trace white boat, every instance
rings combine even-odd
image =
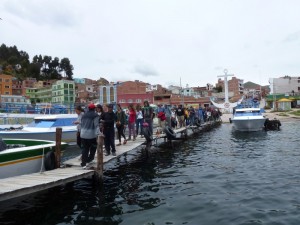
[[[76,141],[76,136],[77,128],[74,122],[77,118],[77,114],[58,114],[56,115],[46,115],[35,117],[33,121],[27,125],[22,126],[18,129],[10,129],[0,130],[0,136],[4,138],[28,139],[32,139],[32,138],[36,139],[45,140],[55,141],[56,137],[56,128],[61,126],[62,130],[62,142],[72,142]]]
[[[0,142],[0,179],[21,175],[39,172],[39,171],[50,170],[55,168],[55,158],[54,153],[56,142],[52,141],[29,139],[2,139]],[[61,144],[61,151],[65,148],[67,144],[63,142]]]
[[[236,130],[241,131],[258,131],[263,129],[266,118],[263,115],[260,108],[238,108],[240,109],[235,109],[235,111],[231,120]]]

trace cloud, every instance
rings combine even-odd
[[[140,63],[136,65],[135,65],[132,72],[135,73],[139,74],[146,77],[151,76],[158,76],[159,74],[154,67],[155,66],[144,64],[146,63]]]
[[[71,11],[69,6],[62,2],[52,1],[37,1],[39,0],[31,1],[24,1],[9,0],[11,1],[6,1],[3,7],[6,12],[25,21],[29,21],[34,24],[41,25],[46,25],[51,26],[56,28],[59,27],[72,27],[76,25],[79,21],[76,15],[75,11]]]
[[[300,38],[300,31],[296,31],[298,32],[295,32],[291,34],[290,34],[282,41],[285,42],[295,42],[299,40]]]

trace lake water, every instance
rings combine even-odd
[[[277,225],[281,224],[300,225],[300,121],[292,122],[282,122],[282,129],[278,131],[243,133],[233,132],[231,124],[223,124],[209,132],[196,135],[184,142],[176,144],[175,149],[165,148],[152,149],[151,154],[147,156],[143,151],[134,152],[122,157],[106,166],[104,182],[101,186],[95,187],[90,180],[82,180],[67,186],[55,188],[32,195],[0,203],[0,224],[19,224],[56,225],[72,224],[99,225],[103,224],[114,225],[149,225],[172,224],[213,225],[217,224],[228,225]]]

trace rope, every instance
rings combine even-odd
[[[44,171],[43,169],[44,167],[44,147],[43,150],[42,161],[41,166],[40,173],[41,175]]]

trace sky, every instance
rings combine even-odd
[[[112,82],[121,81],[138,80],[154,84],[186,86],[204,86],[208,83],[215,85],[220,75],[224,75],[224,69],[227,69],[229,74],[241,79],[263,85],[269,84],[269,78],[276,78],[287,75],[292,76],[299,76],[300,66],[300,1],[296,0],[84,0],[0,0],[0,43],[9,46],[17,46],[18,50],[28,52],[31,61],[33,56],[41,54],[60,58],[68,57],[74,68],[72,77],[98,79],[102,77]]]

